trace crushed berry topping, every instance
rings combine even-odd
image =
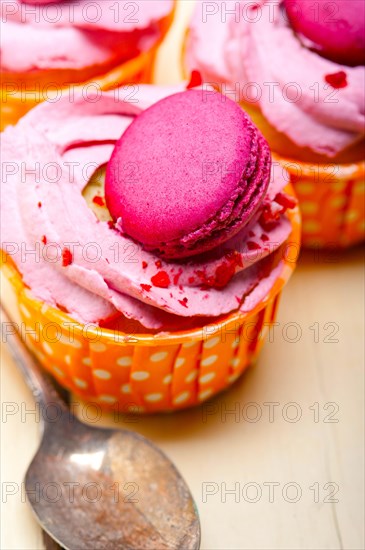
[[[64,248],[62,252],[62,266],[65,267],[70,265],[71,263],[72,265],[73,257],[71,252],[68,248]]]
[[[198,270],[195,272],[203,284],[202,290],[205,290],[207,287],[212,288],[224,288],[229,282],[235,274],[237,266],[243,267],[242,257],[238,252],[233,251],[226,254],[224,262],[216,268],[214,275],[208,276],[204,270]]]
[[[255,242],[251,241],[248,241],[247,244],[248,250],[257,250],[261,248],[259,244]]]
[[[191,77],[189,82],[186,88],[188,90],[195,87],[200,86],[201,86],[203,82],[202,77],[200,72],[196,70],[193,70],[191,74]]]
[[[234,275],[235,273],[235,267],[232,263],[228,264],[225,263],[217,267],[215,274],[215,285],[217,288],[221,288],[225,287]]]
[[[45,235],[43,235],[41,239],[41,241],[45,246],[47,243],[47,239]]]
[[[208,287],[215,288],[224,288],[228,283],[235,273],[235,267],[231,264],[224,263],[219,266],[216,269],[214,276],[206,276],[205,271],[198,271],[197,274],[200,278],[203,283],[202,289],[204,290]]]
[[[325,75],[325,81],[331,86],[336,89],[346,88],[348,84],[347,80],[347,76],[345,72],[343,71],[338,71],[340,72]]]
[[[226,255],[226,259],[230,262],[236,266],[241,267],[243,267],[243,264],[242,257],[238,252],[234,251],[232,251]]]
[[[188,284],[193,284],[195,280],[195,278],[193,277],[189,277],[188,282],[190,283]]]
[[[294,208],[298,204],[295,198],[291,196],[284,193],[279,193],[274,197],[274,202],[282,208],[275,208],[275,205],[271,204],[266,204],[264,207],[260,217],[259,222],[264,231],[270,231],[276,226],[279,221],[281,215],[288,209]]]
[[[260,217],[259,222],[261,226],[265,231],[269,231],[273,229],[277,224],[280,218],[280,211],[276,212],[272,211],[270,203],[264,206],[264,207]]]
[[[42,202],[39,201],[38,204],[38,208],[41,208],[42,206]]]
[[[93,203],[94,203],[99,206],[104,206],[105,204],[103,197],[99,196],[95,196],[93,199]]]
[[[274,201],[280,205],[284,207],[285,210],[294,208],[296,206],[297,202],[295,198],[284,193],[278,193],[275,197]]]
[[[115,229],[115,225],[114,221],[110,220],[107,222],[110,229]]]
[[[148,267],[148,263],[146,261],[142,261],[142,268],[145,269]]]
[[[151,285],[145,284],[140,284],[141,288],[146,291],[149,292],[150,292],[150,291],[152,287]]]
[[[157,260],[155,263],[156,266],[159,270],[162,266],[162,264],[160,260]]]
[[[252,230],[251,231],[250,230],[248,234],[250,237],[254,237],[255,235],[255,234]]]
[[[170,284],[170,279],[168,274],[164,271],[160,271],[155,275],[151,278],[151,281],[154,286],[161,288],[168,288]]]
[[[201,288],[201,290],[206,290],[206,287],[214,287],[215,285],[215,280],[213,276],[207,276],[205,271],[203,270],[199,270],[197,271],[196,272],[197,276],[200,278],[203,284],[203,285]]]
[[[261,235],[261,239],[264,243],[265,242],[269,241],[269,236],[265,234],[263,234]]]
[[[177,286],[179,282],[179,279],[181,275],[181,272],[180,272],[176,274],[175,273],[173,280],[174,285]]]
[[[183,307],[188,308],[188,304],[187,306],[188,299],[185,297],[183,300],[179,300],[179,302]]]

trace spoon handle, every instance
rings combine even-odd
[[[16,364],[22,373],[27,384],[31,391],[36,401],[43,411],[50,402],[63,410],[68,410],[67,404],[56,390],[48,376],[44,373],[23,342],[17,330],[17,324],[12,322],[6,309],[2,303],[1,308],[1,314],[2,320],[1,324],[2,342],[8,344],[10,352]]]

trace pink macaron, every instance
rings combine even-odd
[[[105,195],[108,208],[119,229],[143,245],[146,250],[152,250],[166,258],[184,258],[211,250],[238,233],[252,218],[264,199],[270,179],[271,155],[267,143],[250,119],[236,103],[216,92],[200,90],[191,90],[170,96],[160,101],[136,117],[117,143],[107,167]]]
[[[365,64],[365,0],[337,0],[333,2],[322,0],[315,2],[311,0],[284,0],[284,5],[291,25],[305,44],[323,56],[336,62],[351,66]]]

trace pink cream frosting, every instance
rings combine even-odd
[[[228,91],[229,97],[258,105],[268,122],[278,131],[283,133],[298,146],[308,147],[317,153],[332,157],[358,141],[364,136],[365,122],[365,94],[364,90],[365,66],[349,67],[324,58],[304,46],[295,34],[283,13],[280,0],[258,0],[254,3],[250,0],[219,2],[198,1],[189,32],[186,50],[186,62],[189,69],[200,71],[204,81],[213,84],[224,85],[223,93]]]
[[[37,70],[60,69],[71,69],[76,70],[95,65],[102,65],[111,61],[123,61],[150,49],[160,38],[159,22],[171,13],[174,5],[174,0],[137,0],[133,2],[126,0],[99,0],[92,2],[88,0],[71,0],[67,2],[33,5],[23,3],[19,0],[1,0],[1,68],[5,71],[19,73]]]
[[[103,93],[95,103],[78,96],[71,103],[68,97],[62,98],[57,104],[43,103],[24,116],[15,127],[8,127],[2,135],[1,146],[2,161],[1,246],[11,257],[35,296],[50,305],[64,307],[76,321],[98,323],[119,313],[151,329],[162,329],[182,318],[201,317],[215,317],[237,310],[250,311],[268,292],[282,271],[284,264],[279,248],[291,233],[291,225],[277,198],[285,184],[282,170],[274,169],[264,202],[252,221],[239,233],[212,254],[182,262],[166,261],[143,249],[135,242],[96,217],[81,193],[95,170],[109,161],[115,144],[135,116],[160,99],[184,89],[185,85],[168,88],[141,85]],[[263,229],[263,211],[277,213],[277,224]],[[276,250],[279,254],[278,261],[272,262]]]

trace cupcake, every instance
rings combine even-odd
[[[125,0],[99,0],[92,2],[85,0],[3,0],[1,4],[1,86],[2,90],[1,129],[15,122],[36,104],[42,101],[57,101],[63,88],[68,89],[71,102],[77,86],[81,87],[82,92],[91,102],[100,91],[120,86],[125,83],[150,82],[157,47],[166,33],[172,21],[175,4],[175,0],[154,0],[129,2]]]
[[[364,137],[365,71],[364,64],[365,28],[364,2],[360,0],[312,3],[308,0],[267,1],[261,0],[254,3],[249,1],[216,3],[212,5],[198,0],[185,45],[185,68],[200,72],[204,81],[209,82],[243,106],[266,137],[277,161],[288,171],[300,203],[303,217],[303,245],[310,247],[345,247],[364,240]]]
[[[87,401],[123,411],[153,412],[177,409],[199,404],[234,382],[259,353],[266,332],[274,320],[281,291],[293,271],[299,251],[300,222],[295,197],[280,172],[272,173],[269,145],[242,109],[235,103],[213,90],[168,88],[140,85],[134,103],[129,102],[130,88],[104,92],[97,103],[87,102],[80,94],[72,104],[65,98],[55,106],[44,102],[29,112],[15,127],[7,127],[1,140],[4,172],[1,209],[3,265],[7,289],[16,296],[25,339],[45,368],[63,385]]]

